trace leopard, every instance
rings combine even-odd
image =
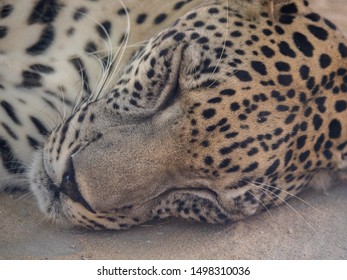
[[[2,160],[0,185],[2,189],[27,189],[35,195],[39,208],[48,219],[94,230],[119,230],[172,217],[186,220],[216,224],[230,224],[277,206],[313,187],[325,187],[345,178],[347,167],[347,40],[335,24],[312,10],[307,0],[201,0],[166,1],[50,0],[23,1],[2,1],[0,9],[0,91],[1,105],[0,154]]]

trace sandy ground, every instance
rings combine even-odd
[[[36,206],[33,198],[22,198],[17,195],[0,194],[0,259],[347,259],[347,221],[346,217],[347,209],[347,189],[346,185],[332,189],[328,195],[314,192],[307,192],[300,197],[306,202],[296,199],[289,201],[290,205],[273,209],[230,226],[218,226],[184,222],[176,220],[168,220],[160,224],[143,226],[120,232],[92,232],[66,227],[53,225],[43,219]],[[335,22],[347,35],[347,0],[311,0],[313,6]]]

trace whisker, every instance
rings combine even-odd
[[[264,187],[258,185],[257,187],[261,188],[262,190],[270,193],[276,197],[280,200],[292,210],[295,214],[299,216],[299,218],[305,222],[317,235],[317,232],[315,228],[300,214],[297,210],[286,201],[282,198],[273,192]],[[253,183],[252,185],[254,185]]]
[[[254,184],[258,184],[259,186],[259,184],[269,187],[279,190],[284,193],[289,195],[297,199],[305,204],[322,215],[323,213],[318,209],[311,204],[304,200],[298,196],[291,193],[283,189],[270,185],[264,183],[252,182],[253,183]],[[251,183],[251,182],[248,182],[250,183]]]

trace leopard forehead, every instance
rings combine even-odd
[[[37,177],[44,178],[44,184],[54,186],[47,190],[58,197],[61,210],[74,223],[95,228],[123,228],[157,218],[176,216],[202,221],[217,222],[234,221],[282,202],[306,188],[317,173],[327,170],[335,172],[346,167],[347,147],[346,115],[347,101],[347,48],[345,39],[331,22],[310,10],[307,1],[209,1],[181,16],[171,25],[152,37],[147,44],[135,53],[112,89],[99,99],[87,101],[50,135],[37,160],[41,174],[32,176],[33,185],[39,185]],[[247,6],[256,3],[256,7]]]

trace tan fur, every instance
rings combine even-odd
[[[97,229],[122,229],[151,220],[171,216],[211,223],[226,223],[236,221],[283,202],[299,193],[309,185],[331,185],[328,174],[336,174],[345,168],[347,147],[343,145],[347,138],[345,113],[336,111],[336,101],[345,101],[343,74],[337,75],[346,65],[346,59],[341,57],[346,39],[322,18],[311,20],[312,12],[302,1],[229,1],[227,6],[223,0],[200,2],[187,13],[178,16],[178,21],[151,38],[142,50],[136,54],[120,76],[120,80],[100,99],[85,102],[66,122],[55,129],[47,139],[44,148],[38,151],[31,173],[31,188],[39,199],[42,210],[53,218],[65,217],[75,224]],[[287,15],[283,8],[291,2],[298,11]],[[320,34],[310,31],[311,27],[326,31],[328,39],[320,38]],[[334,85],[329,88],[324,81],[324,75],[333,77]],[[287,65],[279,69],[278,63]],[[315,87],[312,83],[324,85]]]

